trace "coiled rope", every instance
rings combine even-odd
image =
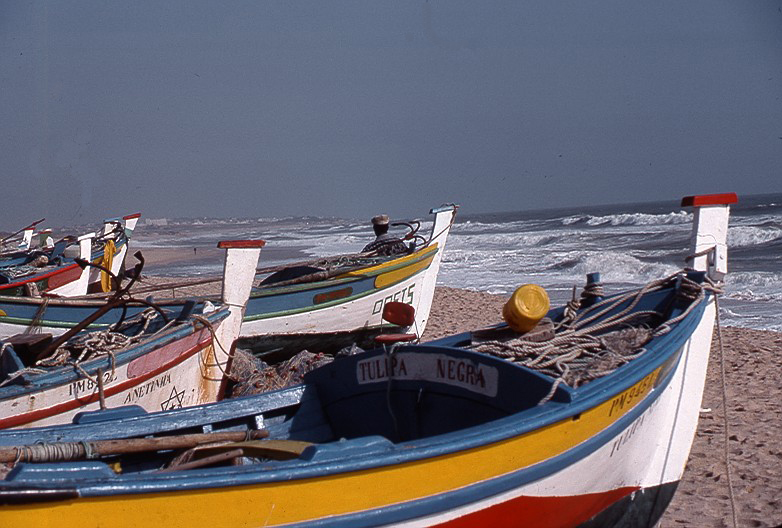
[[[506,341],[492,340],[475,342],[470,348],[476,351],[501,357],[555,378],[549,393],[540,401],[539,406],[553,397],[558,386],[563,383],[574,388],[592,380],[608,375],[621,366],[643,355],[647,351],[643,346],[653,338],[669,333],[674,325],[689,315],[705,298],[705,291],[721,292],[712,282],[702,285],[678,273],[652,282],[619,296],[597,302],[579,314],[573,305],[565,312],[563,320],[556,327],[555,337],[546,341],[536,342],[526,339],[524,335]],[[690,301],[689,305],[682,313],[651,329],[645,322],[653,318],[662,318],[664,314],[647,310],[632,312],[646,294],[669,287],[674,283],[678,285],[677,296]],[[628,305],[615,313],[607,316],[610,312],[615,311],[624,304]],[[597,324],[592,324],[600,318],[604,318]]]
[[[141,320],[139,329],[130,336],[119,331],[140,322],[136,321],[125,322],[121,325],[113,325],[104,330],[92,332],[76,338],[72,341],[56,349],[50,356],[36,361],[35,365],[18,370],[12,373],[0,383],[0,387],[10,383],[21,376],[42,374],[53,368],[70,365],[83,377],[98,385],[98,379],[83,368],[81,363],[103,356],[108,356],[111,362],[111,376],[116,374],[116,354],[132,345],[139,343],[146,337],[151,321],[157,317],[157,312],[151,308],[141,312],[138,316]],[[176,321],[171,319],[161,328],[155,332],[155,336],[172,325]],[[5,343],[0,350],[0,357],[10,343]]]

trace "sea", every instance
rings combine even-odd
[[[671,274],[682,268],[688,254],[693,212],[680,207],[678,201],[669,201],[498,213],[474,213],[461,208],[447,243],[437,285],[508,295],[525,283],[535,283],[545,288],[554,306],[570,300],[575,286],[580,291],[587,273],[600,272],[606,293],[619,292]],[[273,266],[309,260],[319,257],[359,252],[373,237],[368,218],[292,217],[270,218],[158,218],[142,220],[132,241],[132,248],[180,248],[184,254],[196,253],[198,248],[214,248],[217,241],[246,238],[267,240],[259,266]],[[729,253],[725,292],[719,300],[721,323],[725,325],[782,331],[782,194],[739,196],[739,203],[732,206],[728,239]],[[210,262],[197,261],[181,264],[164,264],[148,269],[148,273],[171,276],[219,275],[222,262],[216,259]],[[422,214],[421,233],[429,234],[432,219]]]

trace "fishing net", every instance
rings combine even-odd
[[[272,366],[255,357],[251,353],[237,348],[234,354],[230,375],[232,379],[239,380],[231,389],[229,397],[236,397],[262,393],[288,387],[302,383],[304,374],[333,361],[332,357],[321,353],[315,354],[305,350],[285,361]]]

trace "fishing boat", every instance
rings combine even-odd
[[[45,221],[44,217],[17,231],[6,236],[0,240],[0,268],[22,265],[30,261],[33,257],[30,251],[34,231],[39,224]],[[16,238],[21,234],[21,239]]]
[[[267,268],[261,270],[263,278],[251,292],[243,322],[239,347],[253,351],[269,361],[280,361],[304,349],[333,352],[349,345],[370,346],[375,336],[393,326],[382,320],[383,306],[389,302],[404,302],[413,306],[416,314],[411,330],[419,336],[423,334],[428,318],[439,268],[448,235],[455,218],[457,206],[450,205],[431,210],[434,217],[431,233],[426,238],[418,234],[419,223],[410,223],[410,234],[405,236],[413,246],[408,255],[380,256],[371,254],[340,256],[309,262],[307,266],[294,266],[277,269],[270,276]],[[0,296],[0,336],[21,332],[33,324],[42,331],[55,334],[65,332],[105,301],[94,297],[77,297],[66,299],[49,299]],[[169,292],[194,283],[188,282],[139,289],[140,294],[162,296],[161,291]],[[92,324],[92,328],[103,328],[116,322],[123,312],[118,309],[106,313]],[[158,303],[172,307],[181,304],[182,300],[160,298]],[[123,308],[133,314],[145,307],[131,304]]]
[[[688,197],[682,203],[695,208],[690,268],[635,290],[610,295],[592,286],[582,302],[553,310],[531,333],[514,334],[505,324],[420,345],[400,344],[340,358],[307,374],[303,384],[272,392],[197,407],[123,418],[32,430],[0,432],[0,459],[9,470],[0,484],[0,525],[80,526],[195,525],[226,526],[654,526],[671,500],[685,465],[697,425],[720,283],[727,270],[726,234],[729,204],[737,202],[735,194]]]
[[[349,345],[370,346],[376,336],[390,325],[382,319],[384,305],[389,302],[403,302],[414,307],[416,316],[411,331],[422,336],[428,320],[436,282],[447,239],[457,211],[457,205],[446,205],[429,211],[434,217],[429,237],[418,235],[416,226],[406,238],[415,244],[408,254],[387,257],[381,256],[361,255],[329,261],[317,266],[304,276],[279,282],[263,282],[251,292],[238,345],[270,361],[283,359],[304,349],[330,353]]]
[[[5,262],[9,265],[0,265],[0,297],[35,297],[41,295],[68,297],[87,294],[90,289],[108,291],[112,288],[109,272],[116,274],[120,272],[127,252],[128,244],[140,215],[139,213],[119,218],[105,219],[102,232],[97,236],[92,233],[78,237],[66,237],[53,244],[50,248],[42,247],[30,248],[21,255],[12,256]],[[74,261],[75,256],[104,266],[106,272],[99,269],[83,269]],[[90,242],[85,246],[85,239]]]
[[[146,311],[104,330],[79,334],[83,327],[77,326],[56,339],[50,334],[29,333],[13,336],[2,341],[0,360],[0,428],[29,427],[71,422],[75,418],[98,408],[125,406],[151,411],[155,411],[216,401],[221,395],[230,352],[239,331],[243,309],[249,294],[262,241],[222,242],[219,246],[226,249],[222,302],[216,306],[208,302],[187,301],[173,309],[138,300],[134,304],[145,304]],[[103,310],[120,309],[127,304],[127,289],[122,289],[92,316],[97,318]]]

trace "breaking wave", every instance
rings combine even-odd
[[[590,226],[623,226],[640,225],[644,226],[653,225],[666,225],[687,224],[692,222],[692,214],[684,211],[664,214],[628,213],[599,216],[587,215],[580,215],[567,217],[562,219],[562,225],[568,226],[582,224]]]

